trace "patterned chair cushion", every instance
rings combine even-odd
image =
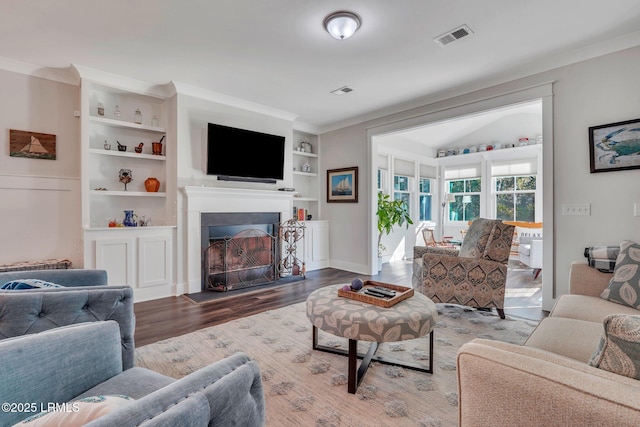
[[[508,262],[512,243],[512,239],[515,227],[501,222],[496,222],[493,227],[486,246],[483,256],[483,258],[499,262],[505,264]]]
[[[449,303],[475,307],[503,309],[507,269],[506,265],[490,260],[482,259],[464,258],[444,255],[440,256],[427,254],[423,258],[423,281],[416,287],[418,291],[437,303]]]
[[[617,258],[613,276],[607,288],[600,294],[601,298],[637,309],[640,309],[640,245],[631,241],[623,241],[620,246],[620,252]]]
[[[640,337],[638,333],[640,330],[640,315],[611,314],[604,319],[604,331],[597,348],[589,361],[589,365],[621,375],[637,379],[640,379]]]
[[[472,222],[465,236],[459,252],[459,257],[472,258],[482,258],[485,253],[485,250],[494,225],[498,222],[498,220],[479,218]]]

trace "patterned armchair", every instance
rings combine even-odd
[[[414,288],[436,302],[457,304],[480,308],[496,308],[499,315],[504,319],[504,299],[508,262],[514,227],[497,220],[478,218],[471,224],[459,249],[418,246],[414,247],[413,270],[412,282]]]

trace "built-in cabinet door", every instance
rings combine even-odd
[[[102,269],[107,271],[108,277],[108,283],[111,285],[127,285],[135,287],[134,278],[134,238],[121,238],[117,239],[101,239],[95,241],[96,256],[95,269]]]
[[[171,265],[172,251],[171,236],[147,236],[138,238],[138,287],[148,287],[169,284],[171,279]]]
[[[176,291],[175,286],[173,250],[175,238],[175,229],[171,227],[123,227],[99,230],[85,230],[85,240],[89,246],[95,247],[95,252],[88,252],[85,256],[85,268],[94,268],[107,270],[108,280],[110,285],[128,285],[134,289],[134,298],[136,302],[175,295]],[[122,236],[112,236],[119,233]]]
[[[306,270],[310,271],[322,268],[325,268],[329,266],[329,221],[306,221],[304,250],[305,248],[305,262]]]

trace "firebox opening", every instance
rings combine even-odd
[[[234,234],[211,239],[205,255],[206,261],[206,290],[221,291],[233,290],[275,282],[276,250],[276,242],[273,234],[258,228],[246,228]]]
[[[229,291],[273,283],[277,280],[277,267],[279,260],[278,230],[280,218],[280,213],[205,213],[201,213],[202,239],[202,291]]]

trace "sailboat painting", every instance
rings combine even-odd
[[[358,167],[351,167],[349,168],[335,169],[327,171],[327,202],[346,202],[357,203],[358,199]]]
[[[10,156],[15,157],[56,160],[56,135],[39,133],[10,129]]]

